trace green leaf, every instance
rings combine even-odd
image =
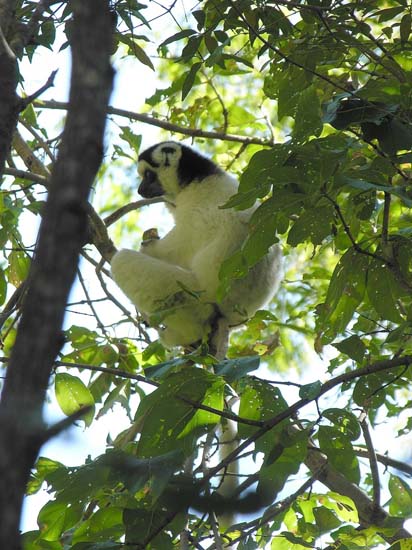
[[[333,206],[322,206],[320,207],[311,209],[303,212],[292,226],[289,232],[287,242],[292,246],[296,246],[301,243],[306,241],[310,241],[315,245],[320,245],[326,237],[330,235],[332,228],[332,224],[334,217]]]
[[[242,174],[240,180],[239,192],[243,193],[254,190],[257,191],[257,187],[260,189],[265,183],[270,182],[270,177],[275,177],[278,171],[284,164],[290,154],[290,148],[285,144],[276,144],[270,149],[263,149],[255,153],[251,159],[246,169]],[[261,195],[256,195],[257,199]]]
[[[120,126],[121,131],[120,138],[127,142],[133,150],[136,155],[136,160],[139,153],[142,139],[142,135],[138,133],[138,135],[133,133],[129,126]]]
[[[346,354],[351,358],[360,363],[363,359],[367,350],[365,345],[358,335],[353,335],[348,338],[337,343],[334,343],[333,346],[341,352]]]
[[[279,241],[279,239],[276,234],[279,222],[279,219],[275,212],[271,211],[271,205],[275,203],[275,198],[270,198],[256,210],[250,223],[250,231],[247,239],[242,248],[242,253],[248,264],[249,268],[254,266],[257,262],[267,254],[272,245]]]
[[[408,517],[412,516],[412,490],[404,480],[395,475],[391,475],[389,481],[389,490],[391,494],[391,498],[389,506],[390,514],[395,516]]]
[[[352,446],[351,441],[345,434],[335,427],[325,426],[319,426],[318,439],[320,448],[326,455],[330,464],[350,481],[357,484],[360,480],[360,473],[358,460]]]
[[[325,303],[318,310],[318,323],[323,333],[323,337],[326,342],[332,341],[336,334],[343,332],[349,322],[352,318],[357,307],[364,297],[369,260],[367,256],[360,253],[351,248],[343,255],[333,271],[328,290]]]
[[[66,373],[58,373],[55,377],[55,393],[58,404],[64,413],[68,416],[87,406],[92,406],[92,410],[89,412],[82,418],[87,426],[90,426],[93,420],[94,414],[94,400],[92,394],[82,381],[79,378]]]
[[[133,45],[131,47],[131,51],[138,60],[144,65],[155,71],[154,65],[153,64],[150,58],[146,53],[142,47],[135,41],[133,41]]]
[[[199,63],[194,63],[190,69],[187,73],[182,85],[182,101],[184,100],[192,88],[194,84],[196,76],[202,64],[201,62],[197,62]]]
[[[7,281],[6,276],[4,270],[0,268],[0,305],[4,304],[7,294]]]
[[[161,378],[169,372],[177,367],[181,366],[187,363],[187,359],[179,357],[165,362],[159,363],[155,365],[145,367],[144,371],[146,376],[151,379]]]
[[[98,510],[87,519],[74,531],[72,540],[74,544],[81,542],[91,541],[96,542],[104,542],[111,538],[119,539],[124,533],[124,528],[122,519],[123,513],[123,509],[112,505],[111,506]]]
[[[389,21],[395,18],[404,11],[404,7],[402,6],[398,6],[396,7],[386,8],[378,11],[375,15],[379,15],[379,20],[380,24],[382,22]]]
[[[306,433],[303,439],[296,441],[293,445],[288,442],[288,446],[284,446],[281,441],[283,432],[280,430],[280,442],[277,443],[266,453],[264,465],[260,468],[259,475],[259,480],[257,488],[257,492],[262,497],[262,502],[269,503],[273,502],[276,496],[283,488],[286,482],[290,476],[298,472],[306,456],[307,450],[307,439],[308,433]]]
[[[180,31],[169,37],[159,45],[159,49],[173,42],[176,42],[184,38],[191,36],[197,32],[191,29],[182,29],[184,30]]]
[[[254,420],[265,420],[273,417],[287,408],[287,404],[278,388],[274,388],[269,384],[260,380],[256,379],[245,378],[243,383],[240,388],[240,399],[239,416]],[[283,429],[283,423],[274,429],[268,434],[259,439],[256,444],[256,449],[264,452],[271,450],[275,442],[274,433]],[[256,431],[256,427],[247,426],[243,424],[238,424],[238,432],[240,438],[247,438]]]
[[[311,400],[316,399],[316,398],[319,394],[322,385],[320,381],[315,381],[315,382],[307,384],[304,385],[300,387],[299,392],[299,397],[302,399],[307,399]]]
[[[17,251],[12,251],[9,255],[8,259],[9,265],[7,269],[7,273],[9,281],[16,287],[20,286],[21,283],[27,278],[30,266],[30,260],[28,256],[23,252]]]
[[[221,301],[228,291],[233,279],[240,279],[246,276],[249,272],[249,268],[247,260],[241,251],[238,251],[225,260],[222,264],[219,271],[219,278],[220,284],[217,293],[217,297],[218,301]]]
[[[412,540],[410,539],[400,539],[395,543],[388,548],[388,550],[412,550]]]
[[[26,492],[27,495],[31,495],[37,493],[40,489],[43,483],[46,479],[49,474],[61,468],[64,468],[63,464],[46,457],[39,457],[36,463],[34,472],[32,473],[31,478],[28,484]]]
[[[322,416],[326,418],[332,422],[338,430],[347,435],[350,440],[355,440],[359,438],[361,434],[361,431],[358,420],[354,414],[344,409],[330,408],[323,411]]]
[[[346,176],[339,176],[339,183],[345,185],[349,185],[354,188],[364,190],[374,190],[389,193],[394,195],[400,198],[405,205],[412,208],[412,201],[405,190],[405,188],[401,186],[389,186],[381,185],[364,180],[351,178]]]
[[[41,538],[46,541],[55,541],[59,540],[62,533],[75,525],[81,519],[82,513],[82,506],[77,503],[74,503],[70,506],[63,502],[54,501],[50,501],[42,508],[38,516],[38,521],[41,531]]]
[[[225,378],[230,383],[231,383],[242,378],[247,374],[259,368],[260,360],[260,356],[254,355],[256,356],[241,357],[234,359],[228,359],[214,365],[213,368],[216,374]]]
[[[281,74],[276,73],[271,77],[266,77],[265,82],[265,90],[270,98],[278,99],[278,116],[279,120],[286,116],[295,116],[296,111],[300,95],[310,84],[307,78],[306,72],[302,69],[292,65],[288,65],[287,69],[281,72]],[[293,81],[293,86],[290,85]]]
[[[341,522],[334,512],[322,506],[323,507],[316,507],[312,510],[315,517],[316,523],[322,533],[327,532],[340,526]]]
[[[397,290],[398,284],[389,267],[380,260],[373,258],[370,262],[367,281],[367,292],[369,299],[376,311],[382,318],[398,323],[404,321],[399,311],[397,301]]]
[[[171,512],[167,508],[151,510],[124,508],[123,519],[126,531],[126,541],[130,541],[134,542],[143,540],[152,533],[160,533],[155,537],[152,536],[150,544],[153,549],[164,550],[172,550],[173,546],[163,527],[166,521],[168,523],[168,530],[172,529],[172,532],[179,533],[178,529],[182,530],[184,527],[184,518],[180,513],[173,522],[167,520]],[[174,526],[172,523],[178,523],[179,527]]]
[[[384,375],[372,374],[371,375],[365,376],[356,382],[353,394],[353,398],[356,404],[362,407],[368,406],[379,407],[385,400],[385,392],[380,390],[386,385],[387,380]]]
[[[412,22],[410,13],[406,13],[402,18],[400,24],[400,33],[401,43],[405,43],[407,42],[411,32],[411,22]]]
[[[293,138],[299,142],[304,141],[311,136],[319,136],[322,131],[322,123],[319,96],[315,86],[311,86],[300,93],[295,116],[295,122],[293,130]]]
[[[188,42],[184,48],[183,49],[181,55],[184,60],[188,61],[188,60],[193,58],[197,52],[201,44],[202,40],[202,36],[198,35],[194,35],[189,38]]]
[[[177,449],[182,449],[186,454],[190,454],[198,437],[206,432],[209,426],[217,423],[221,418],[212,413],[199,409],[191,402],[202,403],[222,411],[224,383],[223,379],[196,367],[185,367],[182,371],[170,374],[164,381],[161,386],[141,400],[136,415],[136,419],[140,427],[141,435],[138,445],[138,452],[140,458],[158,456]],[[184,398],[191,400],[187,403]]]

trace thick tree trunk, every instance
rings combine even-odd
[[[63,343],[61,331],[67,297],[75,277],[79,252],[85,239],[87,222],[87,202],[89,191],[102,159],[103,149],[103,138],[107,107],[112,85],[113,72],[109,62],[112,43],[112,22],[108,0],[71,0],[74,17],[72,40],[72,79],[68,114],[59,154],[51,179],[48,199],[43,216],[37,248],[28,280],[28,289],[0,403],[0,548],[20,550],[19,523],[21,508],[28,477],[41,445],[47,437],[42,414],[44,400],[54,360]]]

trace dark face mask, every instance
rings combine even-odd
[[[138,193],[145,198],[151,198],[161,196],[165,193],[157,177],[156,173],[151,170],[146,169],[138,189]]]

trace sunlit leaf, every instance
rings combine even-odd
[[[64,413],[68,416],[83,408],[92,406],[92,410],[87,413],[83,418],[87,427],[90,425],[94,416],[94,400],[92,394],[82,381],[79,378],[66,373],[58,373],[55,377],[55,395],[60,407]]]

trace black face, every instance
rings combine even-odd
[[[211,175],[223,172],[215,163],[184,144],[176,143],[175,146],[181,148],[181,156],[177,168],[177,173],[179,184],[182,188],[185,187],[195,180],[199,182]],[[164,155],[164,167],[170,166],[169,154],[173,154],[177,149],[170,146],[170,142],[163,142],[149,148],[140,154],[139,161],[143,160],[155,168],[160,168],[159,163],[154,160],[152,155],[154,150],[160,148]],[[150,193],[156,193],[149,196],[160,196],[164,192],[159,190],[162,188],[158,182],[156,188],[153,182],[148,185],[144,185],[142,189],[145,193],[148,188]],[[146,180],[146,172],[143,179]]]
[[[222,172],[222,170],[212,161],[198,153],[194,150],[184,145],[181,145],[182,149],[182,155],[179,163],[178,172],[179,182],[182,187],[189,185],[193,180],[201,181],[207,177]]]
[[[155,172],[149,169],[146,169],[138,189],[138,193],[145,198],[151,198],[161,196],[165,193],[159,181]]]

